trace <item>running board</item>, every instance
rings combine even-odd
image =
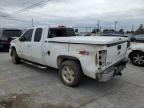
[[[33,66],[38,67],[42,69],[46,69],[48,67],[37,63],[36,63],[25,60],[22,59],[21,61],[25,63]]]

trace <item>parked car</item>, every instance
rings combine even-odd
[[[40,64],[40,65],[53,67],[59,69],[59,71],[60,77],[63,83],[68,86],[75,86],[79,84],[82,80],[84,75],[85,75],[91,78],[96,79],[99,81],[107,81],[117,75],[122,75],[121,71],[125,68],[127,63],[126,56],[128,40],[126,38],[120,37],[114,37],[92,36],[76,36],[75,33],[74,29],[69,27],[60,27],[62,26],[54,27],[49,27],[45,26],[47,27],[36,27],[28,29],[19,39],[16,39],[11,42],[10,53],[12,60],[13,64],[19,64],[21,59],[29,61],[33,63]]]
[[[9,49],[10,44],[11,40],[12,40],[18,37],[22,34],[22,30],[14,29],[4,29],[1,31],[0,40],[0,49],[6,49],[4,48]]]
[[[135,42],[136,40],[135,36],[134,35],[130,35],[129,37],[128,35],[128,39],[132,42]]]
[[[128,51],[128,56],[132,64],[133,64],[137,66],[144,66],[144,43],[134,43],[131,45],[131,49],[130,47]]]
[[[142,35],[137,35],[135,36],[135,40],[138,42],[144,42],[144,34]]]
[[[109,36],[120,37],[124,37],[129,38],[127,39],[131,42],[134,42],[136,40],[134,35],[128,35],[122,34],[110,33],[108,34],[102,33],[101,36]]]

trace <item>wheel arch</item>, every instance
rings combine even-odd
[[[131,57],[133,53],[138,52],[144,53],[143,51],[139,50],[133,50],[129,55],[129,59]]]
[[[60,64],[65,61],[70,60],[76,61],[76,62],[80,64],[82,70],[82,68],[81,63],[79,59],[76,57],[64,55],[61,55],[57,57],[57,65],[59,69]]]

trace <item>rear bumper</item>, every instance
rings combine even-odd
[[[126,59],[124,59],[122,60],[108,68],[103,71],[102,70],[98,70],[101,72],[97,73],[96,74],[96,79],[101,82],[105,82],[109,80],[115,76],[117,75],[121,75],[121,71],[125,68],[127,63],[128,63],[128,60]]]

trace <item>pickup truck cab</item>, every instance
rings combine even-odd
[[[76,36],[75,33],[74,29],[70,27],[58,26],[60,27],[50,27],[46,26],[44,27],[36,27],[28,29],[19,39],[16,39],[11,42],[10,53],[12,60],[13,63],[16,64],[20,63],[21,58],[22,59],[35,63],[46,66],[48,66],[59,69],[59,71],[60,77],[63,83],[68,86],[75,86],[79,84],[82,80],[84,76],[85,75],[91,78],[96,79],[99,81],[107,81],[116,75],[121,75],[121,71],[126,67],[127,60],[126,62],[126,56],[128,44],[127,39],[122,37],[114,37],[92,36]]]

